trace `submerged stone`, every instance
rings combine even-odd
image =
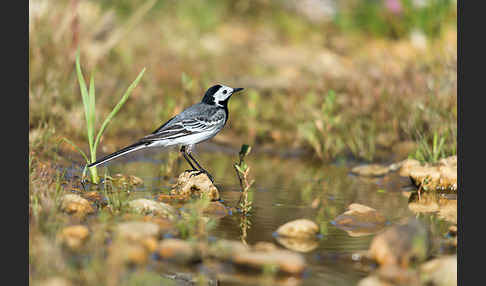
[[[73,250],[79,250],[89,236],[89,231],[87,227],[83,225],[75,225],[73,226],[64,227],[58,235],[57,238],[63,245],[65,245]]]
[[[221,239],[209,245],[208,250],[208,255],[215,258],[223,260],[231,260],[234,255],[241,252],[247,251],[250,249],[240,241]]]
[[[276,267],[278,271],[290,274],[300,274],[304,271],[306,264],[304,257],[300,254],[285,250],[275,250],[271,251],[249,251],[239,252],[234,255],[232,260],[235,264],[255,269],[262,270],[266,267]]]
[[[194,196],[199,197],[206,195],[213,201],[219,199],[219,193],[216,187],[205,173],[198,174],[197,175],[198,171],[191,171],[187,172],[180,174],[176,183],[172,188],[170,192],[171,195],[180,196],[189,199]]]
[[[160,242],[156,250],[157,254],[163,259],[167,259],[167,260],[182,264],[192,263],[198,261],[201,257],[195,246],[189,242],[179,239],[165,239]]]
[[[407,268],[411,260],[419,262],[424,260],[429,252],[430,244],[428,234],[424,226],[416,219],[410,219],[404,224],[391,227],[374,237],[371,243],[369,251],[369,256],[381,265],[396,265],[403,268]]]
[[[390,172],[390,170],[388,166],[386,166],[378,164],[371,164],[369,165],[363,165],[355,167],[351,170],[351,172],[357,175],[364,176],[382,176]]]
[[[173,219],[177,215],[177,211],[171,206],[165,203],[141,198],[142,199],[136,199],[129,202],[128,206],[130,210],[140,214],[149,215],[159,216],[164,218]]]
[[[457,285],[457,255],[450,255],[436,258],[425,263],[420,266],[420,271],[421,281],[426,285],[430,284],[435,285],[448,286]]]
[[[421,165],[418,161],[410,159],[401,166],[400,175],[405,176],[409,176],[414,184],[419,188],[424,190],[447,191],[452,191],[457,192],[457,156],[453,156],[441,159],[438,164],[429,164]]]
[[[318,225],[314,222],[310,220],[306,219],[298,219],[286,223],[278,228],[276,232],[281,236],[297,238],[308,238],[310,239],[315,237],[319,231]]]
[[[379,212],[372,208],[361,204],[353,203],[347,207],[347,211],[342,214],[338,216],[334,219],[335,226],[346,231],[349,235],[354,237],[372,234],[377,232],[384,227],[386,222],[386,218],[379,213]]]
[[[306,253],[304,252],[309,252],[317,248],[320,242],[316,239],[300,238],[288,237],[278,236],[275,238],[277,242],[286,248],[294,251],[301,252]]]
[[[141,241],[149,237],[158,238],[160,230],[159,225],[151,222],[130,221],[128,222],[123,222],[118,224],[114,229],[115,237],[131,241]]]

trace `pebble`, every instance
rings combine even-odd
[[[84,218],[88,214],[94,213],[94,209],[91,205],[89,201],[76,194],[67,194],[61,197],[61,210],[67,213],[75,216],[80,218]]]
[[[279,227],[276,232],[281,236],[297,238],[315,238],[319,230],[318,225],[314,222],[310,220],[306,219],[298,219],[286,223]]]
[[[145,215],[150,215],[159,216],[163,218],[174,219],[177,214],[177,210],[170,205],[162,202],[158,202],[151,200],[142,198],[140,199],[136,199],[129,202],[128,206],[131,211]]]
[[[198,175],[190,176],[193,174],[197,173],[197,171],[192,171],[190,172],[184,172],[180,174],[176,183],[172,188],[170,192],[171,195],[175,195],[178,199],[181,196],[185,197],[189,199],[194,196],[201,197],[206,194],[211,201],[219,200],[220,196],[218,191],[215,185],[211,181],[206,174],[202,173]]]
[[[60,242],[68,247],[73,250],[77,250],[81,248],[81,247],[89,236],[89,231],[87,227],[83,225],[73,225],[75,226],[70,226],[63,228],[57,237]]]

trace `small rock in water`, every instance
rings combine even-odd
[[[69,286],[73,285],[70,281],[62,277],[52,277],[43,281],[38,284],[40,286]]]
[[[421,194],[420,199],[417,193],[412,193],[409,198],[408,207],[412,212],[417,213],[437,213],[438,217],[447,221],[457,224],[457,199],[451,199],[442,197],[441,195],[435,192],[425,192]]]
[[[94,210],[89,201],[76,194],[65,194],[61,199],[61,210],[69,214],[71,214],[75,216],[80,218],[84,218],[86,214],[94,213]]]
[[[386,222],[386,218],[382,216],[379,212],[372,208],[361,204],[353,203],[347,207],[347,211],[340,215],[335,218],[334,222],[337,227],[346,231],[347,231],[350,236],[360,236],[367,235],[375,233],[380,230],[384,227]]]
[[[435,285],[448,286],[457,285],[457,255],[452,255],[448,256],[445,256],[434,259],[425,263],[420,266],[420,271],[421,281],[426,285]]]
[[[399,162],[401,163],[401,167],[399,172],[400,176],[408,177],[413,169],[418,166],[421,166],[421,163],[417,160],[408,158],[403,161]]]
[[[355,167],[350,171],[353,173],[362,176],[382,176],[390,172],[389,167],[387,166],[376,164],[371,164],[369,165],[364,165]]]
[[[306,219],[298,219],[286,223],[277,229],[277,234],[287,237],[302,238],[308,238],[310,239],[315,238],[319,230],[318,225],[314,222],[310,220]]]
[[[196,175],[199,171],[191,171],[189,172],[184,172],[179,176],[177,181],[175,185],[171,188],[170,194],[178,196],[182,195],[188,199],[194,196],[202,197],[203,195],[207,195],[211,201],[220,199],[218,190],[205,173],[203,173]]]
[[[195,262],[200,260],[200,256],[198,252],[194,246],[190,243],[186,241],[179,239],[165,239],[160,242],[156,250],[156,251],[161,258],[176,262],[177,263],[185,264]]]
[[[253,250],[256,251],[260,251],[267,252],[277,250],[278,248],[275,244],[270,242],[260,241],[261,242],[257,242],[253,247]]]
[[[128,203],[128,207],[133,211],[142,214],[146,215],[151,214],[156,216],[160,216],[164,218],[173,219],[177,213],[175,209],[171,206],[165,203],[155,201],[141,198],[141,199],[132,200]]]
[[[126,241],[115,240],[108,248],[108,263],[115,263],[119,261],[124,263],[135,264],[141,265],[147,263],[148,259],[149,252],[145,246],[139,243],[130,243]]]
[[[304,252],[309,252],[317,248],[320,242],[316,239],[300,238],[296,238],[279,236],[277,237],[276,238],[277,242],[286,248],[290,250],[301,252],[306,253]]]
[[[141,241],[144,239],[151,237],[158,238],[160,230],[160,228],[157,224],[150,222],[128,221],[130,222],[123,222],[118,224],[115,229],[115,236],[118,238],[125,239],[131,241]]]
[[[208,251],[208,255],[215,258],[222,260],[231,260],[233,256],[239,253],[244,252],[250,249],[241,242],[242,241],[237,241],[221,239],[209,245]]]
[[[423,225],[415,218],[413,219],[409,219],[406,224],[394,226],[375,236],[371,243],[369,251],[369,256],[381,265],[396,265],[406,269],[411,260],[417,261],[419,262],[425,259],[429,251],[430,243],[427,232]]]
[[[404,175],[408,175],[416,186],[425,190],[448,191],[448,190],[457,192],[457,156],[452,156],[440,160],[438,164],[433,165],[429,164],[422,166],[413,161],[406,166],[404,164],[399,174]]]
[[[60,242],[68,247],[73,250],[77,250],[80,249],[88,237],[89,233],[89,231],[87,227],[82,225],[73,225],[75,226],[70,226],[63,228],[61,232],[59,233],[57,237]]]
[[[235,264],[247,267],[261,270],[268,266],[275,266],[279,271],[291,274],[299,274],[303,272],[306,266],[305,258],[300,254],[296,253],[286,250],[275,250],[273,251],[249,251],[239,252],[234,255],[232,260]]]

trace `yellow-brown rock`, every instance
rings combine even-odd
[[[205,173],[198,174],[197,175],[198,171],[192,171],[188,172],[184,172],[179,176],[177,181],[175,185],[171,188],[170,194],[178,197],[182,196],[188,199],[192,197],[201,197],[207,195],[210,200],[219,200],[219,193],[215,185],[211,181]]]
[[[286,223],[278,228],[276,232],[281,236],[299,238],[315,238],[316,234],[318,233],[319,229],[318,225],[314,222],[310,220],[306,219],[298,219]]]
[[[80,218],[84,218],[87,214],[94,213],[94,209],[91,205],[89,201],[76,194],[65,194],[61,199],[61,210],[67,213],[75,216]]]
[[[75,226],[70,226],[63,228],[61,232],[59,233],[57,237],[60,242],[68,247],[73,250],[79,250],[89,236],[89,231],[87,227],[83,225],[73,225]]]

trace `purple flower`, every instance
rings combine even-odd
[[[385,6],[387,10],[394,14],[399,14],[402,12],[402,8],[401,1],[399,0],[385,0]]]

